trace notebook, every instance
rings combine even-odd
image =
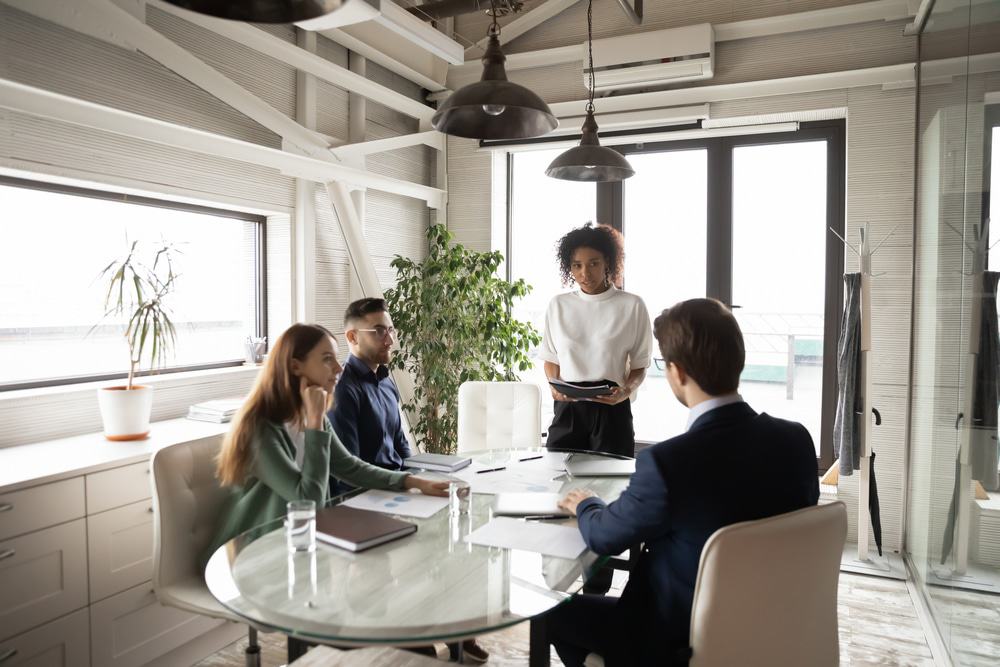
[[[566,470],[570,475],[582,477],[603,476],[631,476],[635,471],[635,459],[613,459],[609,458],[595,459],[587,459],[571,458],[566,461]]]
[[[612,387],[606,384],[594,386],[583,386],[570,383],[555,379],[549,379],[549,384],[558,391],[567,396],[574,398],[590,398],[612,394]]]
[[[353,552],[362,551],[380,544],[403,537],[415,532],[418,528],[414,524],[396,519],[381,513],[338,505],[318,510],[316,517],[316,536],[318,540]]]
[[[453,472],[469,466],[472,458],[450,455],[427,453],[419,453],[404,460],[404,466],[410,468],[419,468],[427,470],[446,472]]]
[[[550,516],[554,515],[569,516],[569,512],[561,508],[557,504],[562,495],[558,493],[503,492],[496,495],[494,514],[498,515],[519,516]]]

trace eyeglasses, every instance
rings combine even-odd
[[[661,358],[654,358],[654,364],[657,370],[664,371],[667,367],[667,363],[665,359]]]
[[[392,336],[394,339],[397,335],[397,330],[393,327],[387,327],[380,325],[376,325],[374,328],[356,329],[356,331],[374,333],[377,338],[384,339],[388,336]]]

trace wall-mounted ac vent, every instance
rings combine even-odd
[[[714,57],[714,34],[711,24],[706,23],[682,28],[653,31],[617,37],[594,40],[593,44],[595,91],[600,92],[634,88],[651,88],[684,81],[709,78],[713,77]],[[587,65],[587,47],[584,43],[584,86],[589,86],[590,71]]]

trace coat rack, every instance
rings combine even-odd
[[[860,313],[861,339],[861,367],[857,385],[861,388],[863,400],[862,417],[859,421],[858,443],[860,447],[859,465],[860,469],[858,492],[858,561],[869,561],[869,551],[868,528],[871,519],[869,510],[870,492],[871,434],[873,414],[878,415],[872,405],[871,342],[871,290],[872,280],[875,276],[872,272],[872,257],[886,240],[895,232],[898,224],[872,249],[869,224],[865,223],[860,229],[860,243],[857,247],[850,243],[831,227],[830,231],[836,236],[860,258],[861,288]],[[880,424],[882,419],[878,418],[875,424]]]

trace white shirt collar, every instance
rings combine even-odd
[[[722,396],[712,398],[699,403],[690,409],[686,429],[689,430],[696,420],[710,411],[723,406],[744,401],[739,393],[733,393]]]

